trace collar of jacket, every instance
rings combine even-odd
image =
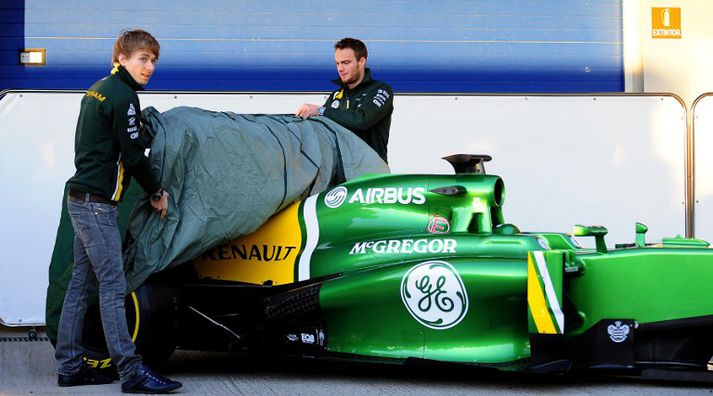
[[[122,66],[118,64],[114,64],[114,67],[111,72],[112,75],[116,75],[119,79],[125,83],[135,91],[139,91],[144,89],[143,86],[138,83],[133,79],[128,71]]]
[[[372,80],[371,76],[371,72],[369,68],[365,68],[365,72],[364,76],[362,80],[357,86],[352,89],[349,89],[339,78],[332,80],[332,82],[338,85],[343,89],[352,91],[358,88],[371,82]]]

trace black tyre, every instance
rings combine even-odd
[[[176,322],[177,294],[173,288],[157,285],[145,284],[127,296],[125,307],[129,332],[139,354],[148,365],[156,366],[166,361],[172,355],[176,345]],[[87,311],[83,332],[83,345],[85,352],[85,359],[90,366],[112,373],[116,371],[111,361],[104,336],[98,304],[94,304]]]

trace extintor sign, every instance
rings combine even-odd
[[[681,8],[664,8],[652,7],[652,39],[681,39]]]

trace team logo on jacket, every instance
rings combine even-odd
[[[626,324],[622,324],[621,321],[615,321],[614,324],[610,324],[607,328],[607,331],[611,340],[616,343],[620,343],[626,340],[630,332],[630,326]]]
[[[401,298],[411,316],[424,326],[438,330],[444,330],[455,326],[462,321],[468,311],[468,299],[466,289],[460,276],[452,265],[443,261],[429,261],[414,266],[403,276],[401,284]]]
[[[324,200],[325,205],[330,208],[336,208],[342,205],[346,199],[348,191],[346,187],[340,186],[335,188],[326,194]]]
[[[385,104],[389,97],[389,93],[382,89],[379,89],[374,97],[372,101],[376,106],[380,108],[381,106]]]
[[[338,108],[340,103],[339,100],[335,100],[331,103],[331,107],[334,109],[337,109]]]
[[[131,116],[136,115],[136,112],[132,102],[129,107],[129,108],[127,112],[127,116]]]
[[[131,127],[127,128],[127,134],[128,132],[131,140],[132,138],[132,140],[137,138],[139,134],[137,126],[129,126]]]

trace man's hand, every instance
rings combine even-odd
[[[320,106],[314,104],[310,104],[306,103],[299,107],[294,116],[298,116],[303,118],[306,119],[311,116],[315,116],[319,115],[319,110]]]
[[[168,200],[169,194],[164,190],[162,194],[161,199],[156,201],[150,200],[151,205],[159,212],[162,220],[166,218],[168,209]]]

